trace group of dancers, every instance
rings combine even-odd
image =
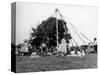
[[[16,54],[20,56],[24,56],[24,53],[28,53],[30,48],[31,52],[32,51],[30,55],[31,55],[32,58],[42,56],[48,56],[52,55],[59,56],[66,56],[64,55],[70,56],[79,57],[86,56],[84,55],[91,53],[89,52],[93,52],[96,51],[97,53],[97,43],[94,43],[94,45],[92,45],[89,43],[90,44],[86,46],[88,47],[78,46],[71,46],[70,48],[68,44],[67,44],[65,39],[63,38],[62,37],[61,42],[58,46],[58,49],[57,47],[51,46],[48,48],[46,44],[47,43],[42,42],[44,43],[40,43],[42,44],[38,47],[40,48],[36,48],[36,45],[34,49],[30,44],[28,44],[26,40],[25,42],[21,44],[21,48],[19,50],[17,47],[16,52]]]

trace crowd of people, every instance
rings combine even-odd
[[[86,54],[93,53],[97,53],[97,43],[95,38],[94,41],[95,42],[91,42],[87,45],[75,46],[68,46],[68,44],[67,44],[65,39],[63,38],[61,41],[61,42],[58,47],[59,48],[52,46],[49,47],[45,44],[47,43],[42,42],[40,46],[32,46],[32,45],[27,42],[29,41],[24,41],[24,42],[20,44],[20,47],[16,47],[16,55],[20,56],[24,56],[25,54],[29,54],[31,57],[32,58],[43,56],[48,56],[52,55],[59,56],[66,56],[64,55],[71,56],[75,56],[73,57],[77,56],[82,57],[80,56],[85,56]]]

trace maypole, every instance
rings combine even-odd
[[[58,39],[58,14],[57,13],[58,9],[55,9],[56,17],[56,33],[57,45],[57,51],[58,49],[59,44]]]

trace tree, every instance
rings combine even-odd
[[[54,17],[49,17],[48,19],[41,22],[42,23],[38,25],[36,29],[32,28],[33,33],[32,31],[31,36],[30,42],[34,47],[34,45],[39,46],[42,42],[46,43],[48,47],[52,45],[55,46],[56,46],[56,21],[57,19]],[[67,43],[69,43],[69,41],[72,37],[71,36],[68,32],[68,27],[67,29],[66,24],[67,24],[64,20],[58,19],[58,38],[60,44],[61,39],[64,38],[65,38]],[[32,39],[33,38],[35,39]]]

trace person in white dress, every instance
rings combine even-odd
[[[67,44],[65,39],[63,39],[65,38],[61,39],[61,44],[59,44],[58,52],[62,52],[67,53]]]
[[[20,52],[21,56],[25,55],[23,54],[28,52],[28,46],[27,41],[24,41],[21,45],[21,46]]]

